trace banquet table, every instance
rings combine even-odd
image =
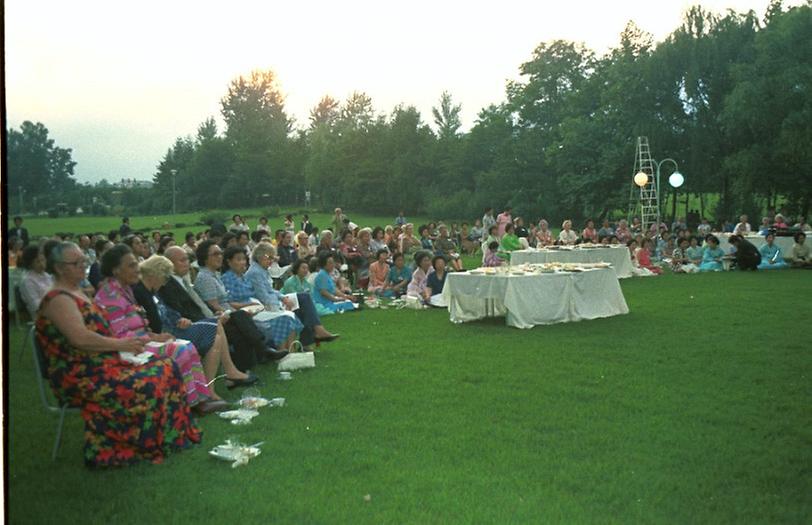
[[[774,244],[779,247],[784,257],[790,254],[794,243],[794,238],[785,236],[776,236],[774,242]],[[720,248],[726,253],[730,253],[733,247],[729,242],[730,233],[713,233],[720,241]],[[757,234],[752,234],[743,237],[748,241],[754,245],[757,249],[766,244],[765,236]]]
[[[530,328],[534,326],[593,319],[625,314],[629,311],[615,272],[612,268],[600,268],[577,272],[564,272],[516,275],[510,273],[484,274],[472,274],[468,272],[449,273],[443,291],[443,297],[448,305],[451,322],[460,323],[495,316],[505,316],[507,325],[519,328]]]
[[[561,249],[537,249],[520,250],[511,252],[511,266],[526,263],[546,263],[551,262],[574,263],[586,263],[607,262],[611,263],[617,278],[626,278],[634,275],[629,250],[626,246],[618,245],[613,245],[608,247]]]

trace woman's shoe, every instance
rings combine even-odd
[[[230,408],[231,404],[224,400],[220,399],[221,400],[205,400],[192,407],[197,414],[202,416],[211,413],[224,411]]]
[[[258,382],[259,378],[254,374],[249,372],[247,378],[243,379],[236,379],[226,378],[230,383],[226,385],[227,390],[231,390],[235,388],[242,387],[250,386]]]
[[[333,334],[327,337],[315,337],[315,341],[318,342],[331,342],[335,340],[340,337],[340,334]]]

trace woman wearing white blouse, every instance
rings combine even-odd
[[[572,230],[572,224],[571,220],[565,220],[562,225],[562,229],[559,235],[559,243],[565,245],[574,245],[577,241],[577,233]]]

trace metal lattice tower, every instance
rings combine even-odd
[[[643,231],[648,232],[651,226],[660,222],[659,198],[659,190],[655,173],[655,166],[653,162],[647,137],[638,137],[637,142],[633,176],[639,173],[645,173],[648,177],[647,183],[640,188],[633,181],[630,191],[628,222],[631,224],[632,217],[639,216],[641,220]],[[639,198],[634,197],[639,190]]]

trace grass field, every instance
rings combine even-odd
[[[258,368],[266,397],[287,397],[287,407],[264,410],[251,426],[235,427],[213,416],[201,420],[205,443],[168,459],[164,464],[105,471],[85,470],[81,460],[82,424],[76,415],[67,419],[61,457],[53,464],[49,457],[56,419],[43,412],[37,396],[30,354],[17,361],[23,333],[12,329],[9,360],[9,518],[12,523],[473,523],[605,522],[720,523],[810,522],[812,513],[812,393],[809,324],[812,272],[675,275],[621,281],[631,313],[622,317],[520,330],[506,327],[502,318],[460,325],[450,324],[447,311],[367,310],[326,319],[326,325],[343,336],[317,353],[317,368],[295,374],[291,382],[277,382],[272,367]],[[230,436],[249,442],[265,441],[262,455],[236,470],[207,456],[207,450]]]

